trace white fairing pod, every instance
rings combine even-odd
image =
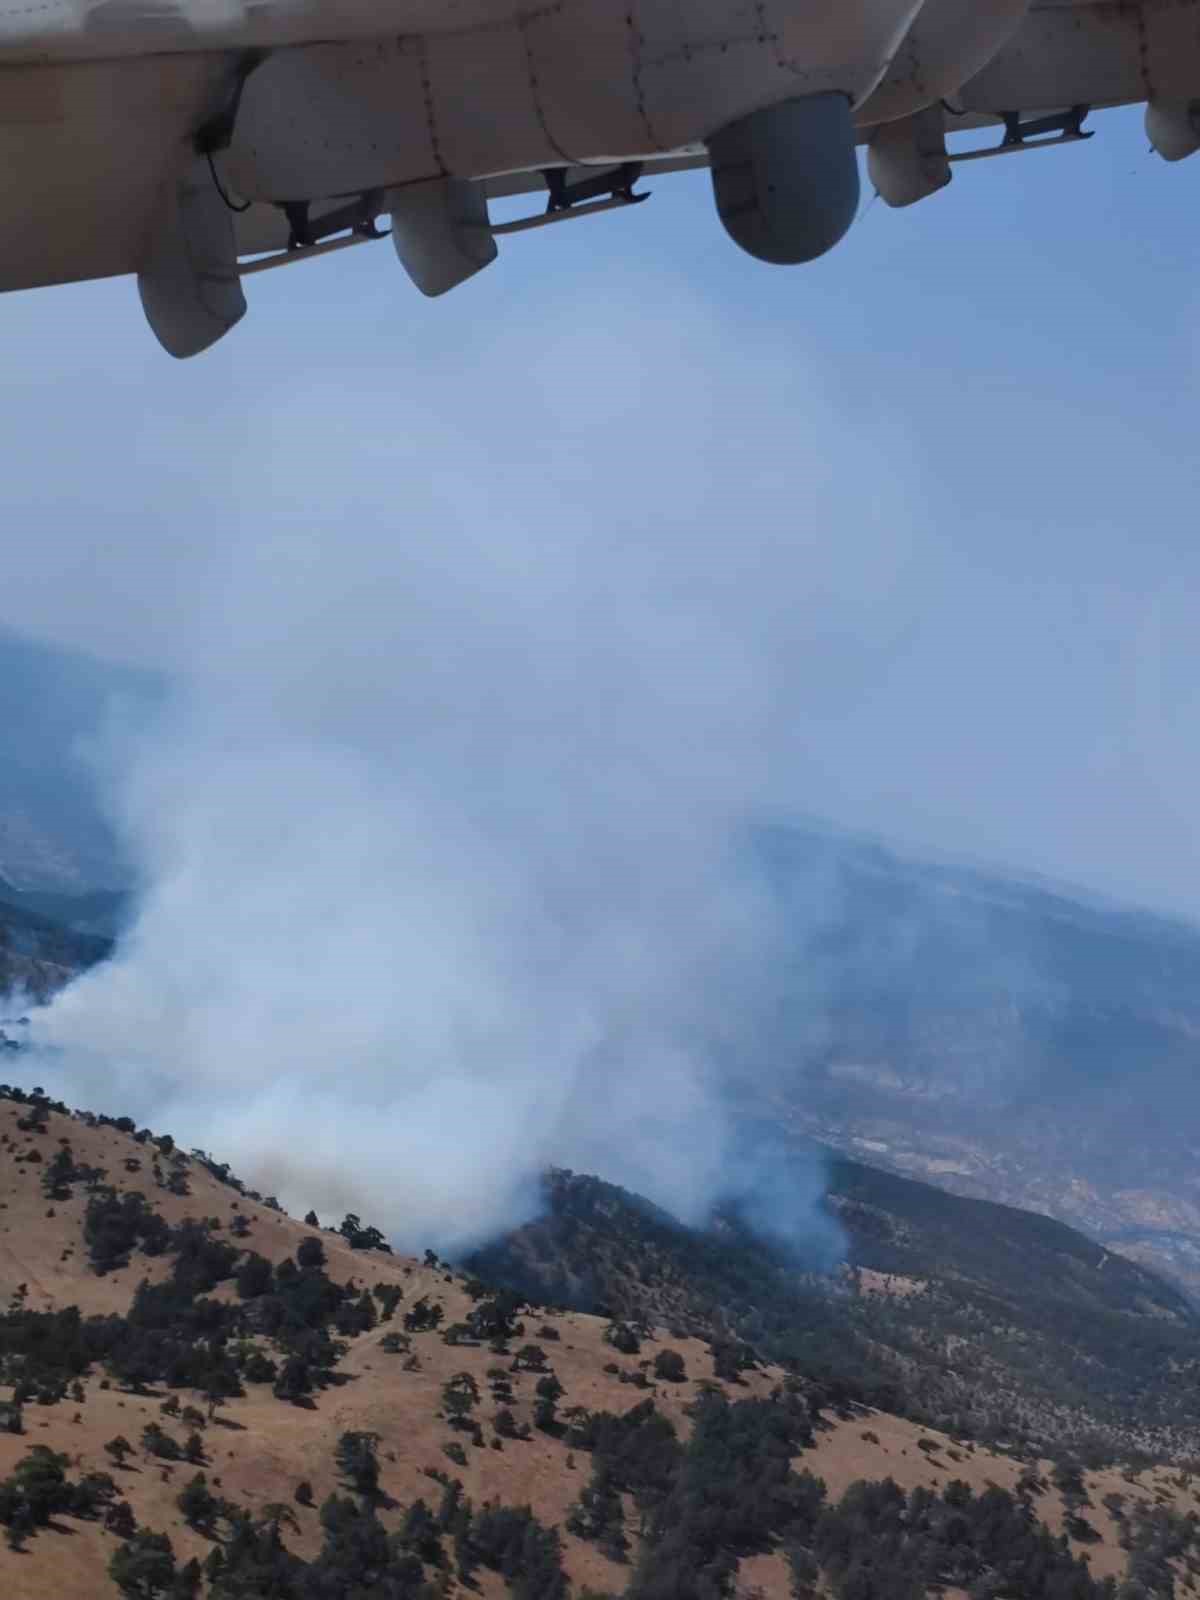
[[[914,116],[881,125],[873,135],[868,150],[868,176],[882,199],[891,207],[900,208],[914,204],[948,185],[953,177],[945,141],[945,114],[940,106],[932,106]]]
[[[859,120],[868,125],[903,118],[952,95],[960,86],[977,74],[1016,33],[1030,7],[1030,0],[926,0],[878,86],[859,112]]]
[[[1200,37],[1195,0],[1149,0],[1140,4],[1036,4],[1010,43],[954,97],[957,106],[970,111],[1035,111],[1074,105],[1144,101],[1151,84],[1154,98],[1165,104],[1193,99],[1200,83]]]
[[[1190,156],[1200,149],[1200,100],[1168,102],[1153,100],[1148,104],[1145,116],[1146,131],[1154,150],[1167,161],[1176,162]]]
[[[138,274],[138,288],[146,318],[164,350],[180,360],[200,353],[223,337],[246,313],[246,303],[239,275],[233,217],[216,189],[204,160],[192,159],[183,174],[165,185],[145,260]]]
[[[838,93],[794,99],[756,112],[724,128],[708,140],[714,193],[720,218],[731,238],[752,256],[767,263],[783,265],[806,263],[826,253],[844,237],[856,216],[860,187],[850,100]]]
[[[419,184],[394,192],[390,199],[393,243],[399,260],[417,288],[426,296],[437,296],[449,291],[493,262],[499,253],[490,226],[485,190],[478,182],[451,178]]]

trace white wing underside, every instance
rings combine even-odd
[[[127,273],[137,268],[161,193],[198,129],[227,107],[239,59],[252,50],[269,55],[248,86],[258,111],[234,161],[232,186],[254,201],[308,200],[318,207],[339,196],[399,188],[448,174],[482,181],[504,176],[494,193],[525,188],[515,173],[645,154],[672,165],[680,149],[756,104],[848,83],[864,94],[882,71],[922,0],[841,0],[834,9],[805,0],[494,0],[0,0],[0,290]],[[259,204],[240,226],[244,238],[279,243],[283,225],[270,207]],[[778,33],[764,34],[761,18],[771,11]]]
[[[343,40],[411,34],[433,35],[507,23],[549,8],[532,0],[0,0],[0,63],[87,59],[213,49],[278,47],[320,40]],[[1196,0],[1032,0],[1031,18],[1066,19],[1066,13],[1112,19],[1122,12],[1137,27],[1141,14],[1167,10],[1194,13]],[[808,0],[767,0],[747,8],[770,20],[784,12],[804,9]],[[588,0],[553,0],[550,8],[586,12]]]
[[[0,0],[0,61],[58,61],[199,50],[282,46],[324,39],[349,39],[394,34],[447,32],[502,22],[529,8],[514,0]]]
[[[761,72],[761,103],[840,84],[838,70],[819,78],[805,49],[825,29],[845,60],[869,22],[874,29],[860,88],[869,96],[871,62],[885,63],[920,5],[914,0],[614,0],[332,0],[0,0],[0,291],[136,271],[158,197],[197,128],[224,105],[237,52],[297,46],[394,58],[404,91],[377,77],[372,91],[397,123],[394,165],[358,184],[301,190],[267,184],[242,190],[258,200],[321,196],[416,183],[447,171],[485,181],[491,198],[540,190],[544,166],[645,158],[648,175],[707,164],[697,106],[708,110]],[[1001,111],[1148,99],[1150,76],[1197,83],[1200,0],[1035,0],[1017,40],[956,94],[956,130],[992,122]],[[275,206],[257,203],[237,221],[239,249],[246,255],[285,245],[288,226]],[[558,101],[551,116],[542,102],[551,75],[533,69],[532,35],[556,52]],[[763,16],[796,46],[790,57],[763,47]],[[637,14],[643,58],[631,67],[622,28]],[[641,95],[653,79],[665,111],[646,118]],[[308,161],[325,162],[321,140],[309,137]],[[603,120],[623,95],[625,122]],[[742,114],[731,99],[712,125]],[[980,15],[1003,0],[976,0]]]

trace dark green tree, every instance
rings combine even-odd
[[[378,1446],[381,1438],[374,1432],[348,1431],[340,1436],[335,1452],[335,1460],[339,1471],[360,1496],[370,1499],[377,1495],[379,1486]]]
[[[686,1366],[682,1355],[672,1349],[662,1349],[656,1353],[654,1363],[655,1376],[662,1381],[677,1383],[686,1382]]]
[[[70,1490],[69,1509],[72,1515],[87,1518],[95,1517],[109,1508],[117,1497],[117,1487],[111,1476],[103,1472],[91,1472],[85,1474]]]
[[[465,1425],[480,1397],[478,1384],[471,1373],[462,1370],[443,1383],[441,1395],[443,1408],[453,1427]]]
[[[603,1337],[606,1342],[622,1353],[630,1355],[637,1354],[640,1350],[640,1339],[627,1322],[614,1321],[604,1330]]]
[[[211,1533],[220,1510],[220,1503],[209,1489],[206,1474],[198,1473],[188,1483],[179,1494],[176,1502],[187,1524],[198,1531]]]
[[[197,1600],[202,1587],[204,1572],[200,1561],[194,1557],[183,1566],[177,1569],[176,1575],[169,1591],[169,1600]]]
[[[270,1293],[274,1285],[274,1270],[271,1262],[260,1254],[249,1252],[237,1271],[235,1281],[237,1292],[242,1299],[249,1300]]]
[[[606,1471],[601,1466],[594,1474],[591,1481],[581,1492],[578,1502],[570,1508],[566,1520],[566,1529],[577,1537],[596,1543],[608,1558],[615,1561],[625,1561],[629,1542],[624,1532],[624,1519],[620,1496]]]
[[[180,1459],[181,1451],[177,1441],[165,1432],[157,1422],[151,1422],[144,1427],[141,1437],[142,1445],[146,1452],[162,1459],[174,1461]]]
[[[322,1269],[326,1263],[325,1249],[319,1237],[307,1236],[301,1242],[296,1251],[296,1262],[302,1270],[313,1270]]]
[[[308,1363],[299,1355],[293,1353],[287,1357],[273,1388],[274,1398],[294,1403],[311,1394],[313,1385]]]
[[[254,1383],[274,1383],[279,1376],[278,1364],[258,1349],[254,1349],[247,1356],[242,1367],[243,1376],[248,1381]]]
[[[565,1392],[562,1385],[553,1373],[549,1373],[539,1378],[536,1388],[537,1399],[534,1408],[534,1423],[542,1431],[553,1434],[558,1432],[560,1428],[557,1418],[557,1403]]]
[[[67,1456],[53,1451],[42,1445],[35,1445],[20,1461],[3,1487],[8,1491],[10,1502],[16,1509],[24,1508],[32,1526],[44,1526],[56,1512],[68,1510],[71,1502],[71,1490],[66,1478]]]
[[[109,1575],[123,1595],[135,1600],[159,1600],[169,1594],[176,1577],[176,1564],[170,1539],[164,1534],[144,1530],[136,1533],[114,1551],[108,1566]]]
[[[393,1316],[396,1308],[403,1297],[403,1291],[399,1286],[387,1284],[376,1285],[373,1292],[379,1304],[381,1321],[389,1321]]]
[[[120,1538],[129,1539],[137,1529],[137,1523],[132,1509],[127,1501],[119,1501],[109,1508],[105,1518],[105,1529]]]
[[[412,1551],[422,1562],[437,1566],[442,1565],[443,1555],[440,1526],[423,1499],[418,1498],[409,1509],[402,1524],[400,1540],[405,1549]]]
[[[53,1159],[47,1166],[42,1176],[42,1188],[47,1197],[57,1201],[64,1201],[71,1197],[71,1185],[76,1175],[75,1165],[69,1146],[61,1146]]]

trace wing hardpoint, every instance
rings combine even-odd
[[[813,258],[838,241],[852,221],[859,189],[854,143],[868,143],[871,180],[889,205],[906,205],[946,187],[956,160],[1078,141],[1091,108],[1145,99],[1152,144],[1171,160],[1200,147],[1200,0],[1038,3],[1022,0],[710,0],[271,0],[0,0],[0,287],[8,290],[137,272],[150,325],[174,354],[194,354],[239,319],[244,275],[379,237],[389,230],[401,263],[424,293],[441,293],[495,260],[497,236],[591,215],[642,199],[641,175],[710,164],[717,210],[731,238],[760,259],[788,264]],[[496,195],[538,189],[545,213],[495,226],[488,207]],[[1004,129],[991,151],[954,151],[946,136],[991,123]]]

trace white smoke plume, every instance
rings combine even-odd
[[[601,1173],[693,1218],[722,1190],[730,1138],[710,1064],[742,1027],[770,941],[769,916],[737,860],[737,832],[761,810],[800,799],[810,718],[833,715],[874,652],[885,657],[906,617],[905,487],[882,434],[852,542],[828,536],[843,481],[823,398],[761,341],[731,360],[700,307],[680,296],[669,339],[634,325],[619,353],[599,330],[549,335],[540,353],[503,331],[488,350],[443,354],[417,387],[390,369],[358,371],[352,388],[329,365],[233,406],[211,448],[233,462],[227,487],[210,490],[208,560],[191,562],[173,650],[182,687],[172,713],[124,763],[117,813],[146,878],[140,916],[113,962],[78,981],[37,1023],[43,1082],[74,1102],[126,1114],[207,1148],[293,1209],[353,1210],[407,1244],[459,1248],[528,1213],[535,1176],[548,1161]],[[657,419],[636,460],[624,460],[634,417]]]

